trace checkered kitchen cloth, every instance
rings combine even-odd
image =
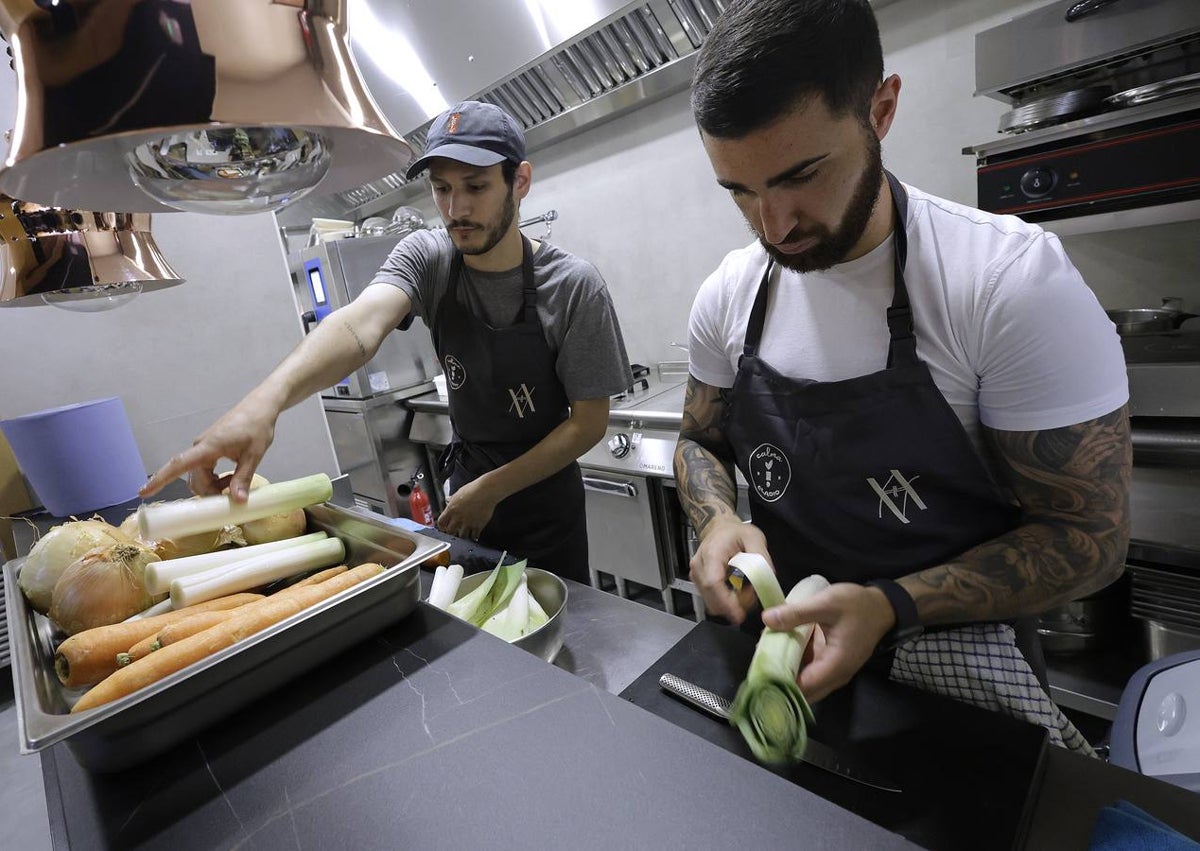
[[[1031,722],[1047,729],[1054,744],[1088,756],[1097,756],[1089,743],[1044,690],[1016,644],[1014,628],[1004,624],[982,623],[924,634],[897,647],[890,675],[892,680]]]

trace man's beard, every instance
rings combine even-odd
[[[464,255],[482,255],[490,251],[498,244],[508,231],[514,221],[516,213],[516,204],[511,189],[503,206],[499,223],[491,227],[487,227],[465,220],[458,220],[450,222],[448,227],[474,226],[482,228],[484,233],[484,242],[480,248],[458,247]]]
[[[799,254],[785,254],[765,241],[761,234],[757,234],[763,247],[776,263],[797,272],[809,272],[827,269],[843,261],[859,241],[866,229],[879,196],[883,177],[880,142],[873,132],[868,132],[868,163],[856,186],[848,208],[837,230],[832,233],[824,225],[811,232],[787,236],[786,242],[816,236],[821,239],[814,247]]]

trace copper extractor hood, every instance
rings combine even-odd
[[[366,91],[348,46],[345,0],[0,0],[0,30],[9,42],[19,85],[16,121],[0,187],[9,196],[54,207],[141,212],[180,210],[213,213],[247,213],[276,209],[321,185],[322,193],[352,188],[406,167],[413,151],[386,121]]]
[[[48,304],[76,311],[90,312],[118,307],[142,291],[166,288],[184,281],[161,255],[151,234],[149,213],[101,213],[74,211],[21,202],[0,194],[0,307],[21,307]]]

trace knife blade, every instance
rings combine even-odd
[[[809,737],[801,760],[805,763],[858,783],[887,792],[900,793],[902,789],[886,777],[842,757],[833,749]],[[728,721],[731,705],[730,701],[710,691],[670,673],[663,673],[659,680],[660,687],[677,698],[721,720]]]

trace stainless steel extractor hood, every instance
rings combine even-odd
[[[534,150],[663,97],[687,89],[694,69],[695,53],[729,0],[591,0],[488,0],[443,0],[436,4],[389,0],[357,0],[351,5],[351,45],[369,89],[391,122],[418,151],[424,147],[425,133],[433,117],[457,100],[476,99],[494,103],[513,115],[525,128],[529,150]],[[391,174],[346,192],[329,194],[322,190],[279,215],[282,223],[300,225],[312,217],[361,217],[399,202],[405,196],[405,182],[400,174]]]
[[[324,191],[345,190],[405,167],[412,150],[383,117],[364,87],[347,43],[347,0],[0,0],[0,29],[9,42],[19,85],[17,119],[0,187],[9,196],[56,207],[143,212],[182,210],[219,213],[268,211],[302,196],[319,183]]]
[[[19,201],[0,195],[0,307],[27,307],[47,304],[75,311],[92,312],[118,307],[141,292],[177,285],[183,281],[161,254],[151,234],[151,215],[84,212],[44,207]]]

